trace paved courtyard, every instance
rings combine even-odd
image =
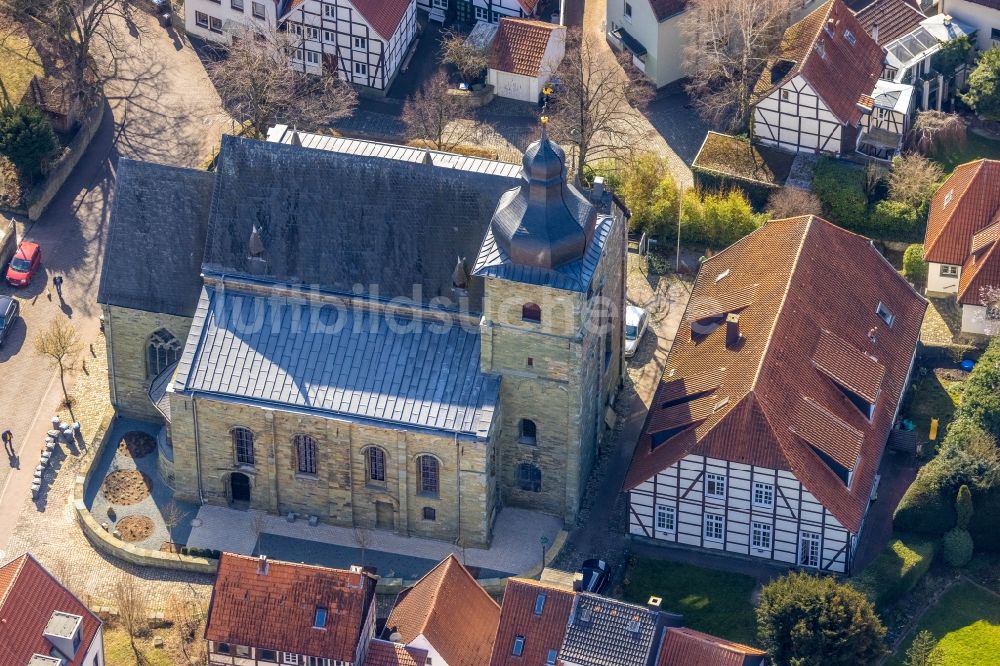
[[[544,514],[509,507],[503,509],[496,520],[492,545],[490,549],[460,548],[447,542],[401,536],[390,532],[373,530],[367,531],[371,541],[364,555],[365,564],[377,567],[381,576],[417,579],[452,552],[468,565],[479,569],[481,578],[520,574],[541,562],[543,537],[551,544],[561,528],[561,520]],[[199,509],[187,546],[247,554],[260,553],[276,558],[343,568],[362,562],[362,555],[353,529],[322,524],[311,526],[302,519],[290,524],[283,516],[270,515],[256,510],[246,511],[217,506],[206,505]]]

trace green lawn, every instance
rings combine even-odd
[[[958,165],[981,158],[1000,159],[1000,140],[993,140],[969,131],[967,137],[965,149],[937,157],[935,161],[939,163],[946,173],[951,173]]]
[[[105,655],[108,666],[138,666],[138,662],[132,650],[127,632],[120,627],[112,625],[105,627],[104,640]],[[177,662],[165,649],[153,647],[151,636],[136,641],[145,660],[144,666],[175,666]],[[154,636],[161,635],[166,632],[154,632]]]
[[[624,598],[628,601],[645,605],[651,595],[661,597],[663,610],[683,614],[685,626],[746,644],[755,644],[755,628],[754,609],[751,603],[751,594],[757,581],[749,576],[707,569],[665,561],[637,558],[626,574]]]
[[[938,604],[924,615],[921,621],[901,647],[887,662],[887,666],[903,666],[908,648],[917,632],[925,629],[930,631],[939,642],[938,647],[942,654],[944,666],[989,666],[997,664],[1000,653],[1000,597],[995,596],[967,582],[963,582],[955,586],[944,595]]]

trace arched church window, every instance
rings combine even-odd
[[[179,359],[182,349],[180,342],[166,329],[159,329],[150,336],[147,345],[147,378],[154,378]]]
[[[537,442],[536,438],[537,428],[534,421],[527,419],[521,419],[519,422],[519,440],[521,444],[535,445]]]
[[[419,476],[418,483],[418,492],[423,495],[432,496],[436,497],[439,493],[439,463],[437,459],[429,455],[420,455],[417,460]]]
[[[299,434],[294,437],[294,445],[297,461],[297,472],[304,474],[310,474],[315,475],[317,472],[317,447],[316,442],[311,436]]]
[[[541,323],[541,310],[540,306],[534,303],[527,303],[522,306],[522,320],[537,323]]]

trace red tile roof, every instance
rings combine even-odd
[[[874,26],[878,25],[878,43],[883,45],[907,34],[915,29],[927,17],[909,0],[876,0],[855,13],[857,18],[867,34],[872,35]]]
[[[572,589],[530,579],[510,578],[505,591],[490,666],[540,666],[545,663],[550,649],[559,651],[564,638],[575,595]],[[518,635],[524,638],[523,654],[519,658],[512,655],[513,642]],[[539,595],[545,595],[540,614],[534,614]]]
[[[692,338],[689,318],[685,317],[670,351],[658,396],[670,395],[673,402],[653,403],[626,479],[626,489],[631,489],[690,453],[791,472],[849,531],[858,531],[915,348],[926,303],[864,237],[846,231],[819,218],[810,216],[772,221],[705,262],[696,281],[687,310],[749,285],[757,285],[755,299],[740,312],[741,343],[727,348],[725,327]],[[675,409],[682,383],[691,381],[693,390],[684,395],[728,402],[688,429],[655,446],[649,427],[661,411]],[[817,356],[834,367],[841,380],[861,391],[879,393],[872,422],[850,402],[833,378],[814,364]],[[837,461],[860,457],[849,488],[814,449]],[[896,316],[892,328],[886,326],[875,310],[880,301]],[[877,327],[874,345],[867,335]]]
[[[412,0],[350,0],[350,2],[366,21],[384,40],[388,41],[394,35],[411,4]],[[290,0],[281,18],[287,17],[290,12],[306,2],[306,0]]]
[[[931,201],[924,244],[924,257],[926,261],[955,265],[962,265],[969,257],[973,236],[991,225],[1000,210],[1000,160],[979,159],[959,166],[937,191]]]
[[[453,554],[449,555],[414,585],[400,593],[385,625],[387,634],[399,632],[399,642],[408,643],[422,635],[450,666],[482,666],[489,660],[500,614],[500,607],[478,583]]]
[[[990,242],[985,243],[978,252],[971,253],[963,266],[957,296],[959,302],[963,304],[976,305],[994,305],[1000,285],[1000,241],[995,239]]]
[[[766,652],[744,645],[723,639],[691,629],[670,627],[665,632],[656,666],[758,666],[763,663]]]
[[[224,553],[221,557],[212,595],[205,635],[207,640],[288,652],[353,662],[362,629],[373,607],[376,579],[368,574],[279,561],[267,561],[265,573],[259,573],[259,558]],[[313,628],[317,607],[327,609],[326,629]]]
[[[85,656],[102,624],[99,618],[90,611],[28,553],[13,560],[0,568],[0,664],[15,666],[26,664],[33,654],[49,655],[53,645],[42,635],[54,611],[59,611],[82,617],[81,644],[73,658],[66,666],[81,666]]]
[[[518,0],[519,4],[526,15],[530,16],[533,15],[538,2],[538,0]]]
[[[688,5],[688,0],[648,0],[658,21],[661,22],[684,11]]]
[[[426,650],[378,639],[374,639],[369,642],[363,666],[425,666],[428,654]]]
[[[561,26],[541,21],[504,17],[500,21],[496,36],[492,43],[489,60],[489,68],[497,70],[536,78],[540,73],[545,53],[551,38],[556,31],[566,31]]]
[[[777,56],[769,60],[755,87],[754,102],[758,101],[800,73],[830,110],[842,123],[856,125],[860,120],[862,112],[856,104],[862,96],[871,94],[883,68],[884,50],[874,42],[848,7],[840,0],[829,1],[786,30]],[[844,34],[849,31],[855,43],[851,44]],[[780,61],[790,64],[786,72]]]

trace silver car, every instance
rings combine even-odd
[[[635,353],[646,330],[648,323],[648,315],[647,311],[640,307],[629,305],[625,309],[624,354],[626,358],[631,358]]]

